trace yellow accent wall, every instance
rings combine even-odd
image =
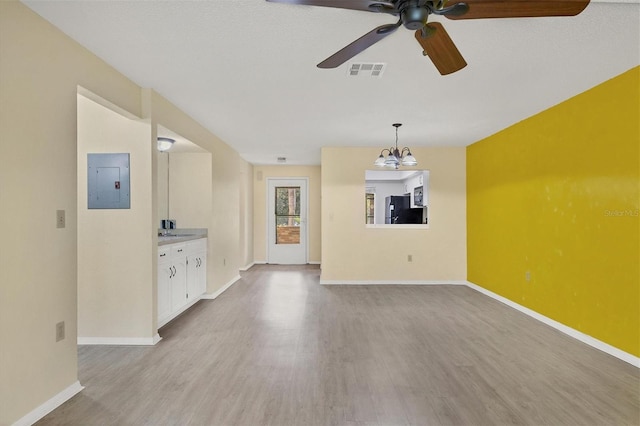
[[[640,116],[640,68],[636,67],[619,76],[485,139],[467,147],[467,246],[468,280],[528,308],[635,356],[640,356],[639,304],[640,270],[639,230],[640,186],[639,176]]]

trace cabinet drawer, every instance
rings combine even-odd
[[[170,248],[168,247],[159,247],[158,250],[158,263],[168,261],[170,258]]]
[[[172,258],[177,257],[183,257],[187,255],[186,246],[186,244],[174,244],[170,245],[171,252],[171,256]]]

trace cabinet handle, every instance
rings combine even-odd
[[[161,257],[165,257],[166,255],[166,253],[164,253],[159,256]]]
[[[181,249],[176,250],[179,252],[180,252],[184,251]]]

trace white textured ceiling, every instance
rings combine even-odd
[[[347,64],[332,70],[317,69],[315,64],[377,26],[395,21],[392,16],[351,10],[270,3],[263,0],[219,0],[203,1],[24,1],[25,4],[141,86],[154,89],[236,149],[244,159],[255,164],[276,164],[277,156],[287,156],[287,164],[319,164],[321,146],[391,146],[396,136],[392,123],[403,122],[399,132],[401,146],[466,146],[640,64],[640,5],[637,1],[592,3],[577,17],[466,20],[454,21],[439,17],[430,20],[442,22],[469,65],[457,73],[442,77],[423,55],[411,32],[403,28],[354,58],[355,62],[383,62],[388,65],[381,79],[347,77]]]

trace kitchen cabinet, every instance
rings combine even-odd
[[[173,270],[173,275],[171,279],[171,311],[176,311],[183,307],[187,302],[187,286],[186,253],[186,244],[175,244],[171,246],[171,262]]]
[[[163,326],[183,312],[199,300],[206,290],[206,271],[207,239],[203,238],[197,240],[160,246],[158,252],[158,269],[157,292],[158,327]]]
[[[170,261],[170,247],[163,247],[158,250],[158,263],[157,288],[158,310],[157,314],[159,320],[163,319],[169,316],[171,312],[171,280],[173,277],[173,266]]]
[[[186,260],[187,272],[187,303],[200,298],[200,296],[206,292],[206,238],[189,243],[188,252]]]
[[[405,193],[409,193],[411,198],[411,208],[427,207],[428,203],[428,182],[429,176],[427,171],[423,171],[417,173],[411,177],[407,179],[405,184],[406,186]],[[422,203],[416,203],[415,196],[416,188],[422,188]]]

